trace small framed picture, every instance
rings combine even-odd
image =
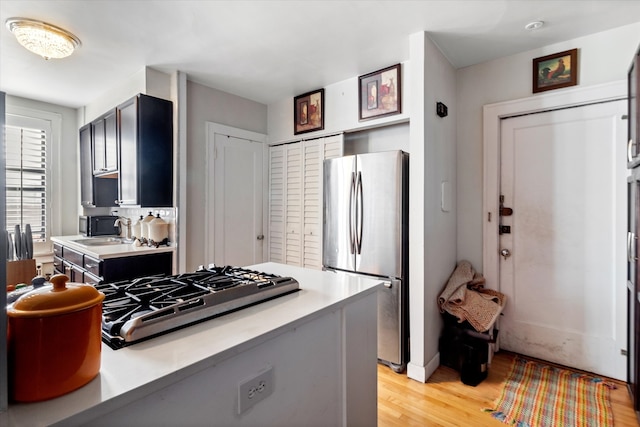
[[[567,87],[577,85],[578,62],[577,61],[577,49],[565,51],[533,59],[533,93]]]
[[[401,113],[401,64],[397,64],[390,67],[367,74],[359,77],[359,121],[368,120]]]
[[[324,89],[320,89],[294,97],[294,134],[298,134],[320,130],[324,129]]]

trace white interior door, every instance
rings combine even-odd
[[[620,118],[626,111],[624,100],[528,115],[501,120],[501,193],[504,197],[504,206],[514,209],[512,216],[501,216],[502,225],[510,227],[510,233],[500,235],[500,249],[509,251],[510,256],[500,258],[500,288],[508,297],[501,325],[500,344],[505,349],[622,380],[626,379],[626,361],[620,350],[626,349],[626,327],[624,323],[625,301],[625,253],[624,238],[626,206],[626,167],[624,163],[625,123]]]
[[[213,262],[217,265],[225,265],[244,266],[263,262],[263,151],[264,147],[262,143],[216,133],[214,138],[213,163],[214,173],[209,175],[209,179],[214,178],[207,188],[214,191],[207,196],[213,199]]]

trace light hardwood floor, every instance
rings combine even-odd
[[[441,365],[425,384],[410,379],[404,374],[396,374],[387,367],[378,364],[378,427],[405,426],[482,426],[503,427],[507,425],[492,418],[490,414],[482,411],[483,408],[490,408],[499,396],[502,389],[502,383],[508,373],[514,354],[502,351],[495,354],[486,379],[476,387],[468,386],[460,381],[458,371]],[[614,416],[615,427],[639,427],[625,383],[611,380],[618,387],[610,392]]]

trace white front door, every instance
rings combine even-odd
[[[209,235],[212,241],[207,243],[207,257],[217,265],[246,266],[263,262],[263,151],[264,147],[263,143],[216,133],[212,137],[214,147],[211,151],[213,172],[209,171],[208,196],[213,202],[208,211],[213,213],[212,217],[207,218],[209,230],[214,230]]]
[[[508,297],[500,327],[500,346],[508,350],[619,379],[626,379],[626,360],[620,351],[626,348],[626,326],[618,321],[617,312],[624,311],[626,290],[624,231],[626,226],[626,168],[624,155],[626,124],[620,117],[627,111],[625,101],[615,101],[515,117],[501,120],[501,147],[500,194],[504,196],[504,206],[513,210],[512,216],[501,216],[501,225],[510,227],[510,232],[501,234],[499,240],[501,251],[509,251],[500,257],[500,288]]]

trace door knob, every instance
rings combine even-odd
[[[500,254],[504,257],[505,261],[509,256],[510,258],[511,254],[509,250],[505,248],[500,251]]]
[[[257,240],[262,240],[264,239],[264,235],[258,235],[257,238]]]

